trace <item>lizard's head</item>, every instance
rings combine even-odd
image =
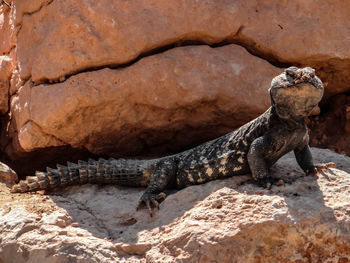
[[[319,103],[323,95],[324,88],[322,82],[315,74],[315,70],[309,67],[303,68],[289,67],[284,72],[273,79],[269,90],[271,99],[271,104],[275,109],[277,114],[280,118],[287,119],[300,120],[307,116],[317,114],[319,113],[318,103]]]

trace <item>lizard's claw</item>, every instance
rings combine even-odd
[[[316,164],[315,167],[317,171],[322,171],[326,170],[330,168],[335,168],[336,166],[336,164],[332,162],[327,162],[329,163],[320,164]]]
[[[282,180],[282,179],[267,177],[269,178],[260,178],[262,179],[258,180],[258,184],[259,186],[268,190],[270,190],[272,187],[272,185],[281,186],[285,186],[285,181]]]
[[[157,208],[159,211],[159,201],[164,200],[166,196],[166,194],[162,192],[158,194],[154,194],[146,191],[141,197],[137,207],[136,209],[138,210],[142,208],[145,204],[147,208],[151,217],[153,216],[153,208]]]
[[[258,184],[259,186],[268,190],[270,190],[272,186],[272,185],[283,186],[285,185],[285,183],[282,179],[272,178],[268,177],[270,178],[262,178],[258,180]]]
[[[329,163],[319,164],[314,165],[314,170],[310,171],[307,172],[307,175],[312,175],[316,176],[319,172],[322,172],[330,168],[335,168],[336,166],[336,164],[332,162],[327,162]]]

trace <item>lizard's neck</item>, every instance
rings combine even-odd
[[[296,119],[290,118],[288,119],[279,117],[276,111],[275,107],[272,106],[271,109],[271,115],[272,115],[274,120],[277,121],[287,128],[285,129],[292,130],[299,129],[305,127],[305,118]]]

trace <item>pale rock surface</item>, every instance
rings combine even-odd
[[[159,151],[158,146],[169,147],[163,151],[174,151],[208,138],[215,138],[227,132],[264,112],[270,105],[268,90],[272,78],[282,71],[261,59],[251,55],[242,47],[234,44],[215,48],[204,46],[190,46],[175,48],[153,56],[146,57],[128,67],[119,69],[104,69],[78,74],[61,83],[33,86],[28,82],[11,99],[12,119],[12,128],[16,131],[20,148],[15,151],[30,151],[51,146],[70,145],[74,147],[82,147],[95,154],[137,154],[153,148],[155,152]]]
[[[321,162],[335,161],[338,168],[329,170],[317,177],[304,177],[297,165],[292,154],[283,157],[273,168],[273,176],[281,177],[290,182],[283,186],[273,186],[271,190],[265,190],[252,184],[249,176],[241,176],[189,187],[169,195],[151,219],[146,210],[134,211],[143,189],[125,188],[114,186],[75,186],[46,195],[38,194],[10,194],[8,189],[0,184],[0,262],[12,263],[113,262],[218,262],[222,263],[229,262],[282,262],[286,263],[315,262],[344,263],[350,261],[350,158],[326,150],[312,149],[314,160]]]

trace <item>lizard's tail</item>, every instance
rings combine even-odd
[[[41,172],[37,171],[34,176],[27,176],[25,180],[21,180],[18,184],[14,185],[11,190],[12,193],[20,193],[51,189],[72,185],[76,185],[89,183],[102,184],[114,184],[130,186],[147,186],[149,179],[149,174],[144,172],[144,169],[149,165],[145,165],[145,161],[118,159],[108,159],[110,160],[100,159],[97,161],[90,159],[88,162],[80,161],[76,164],[75,163],[67,162],[67,166],[57,164],[57,169],[55,169],[48,167],[46,172]]]

